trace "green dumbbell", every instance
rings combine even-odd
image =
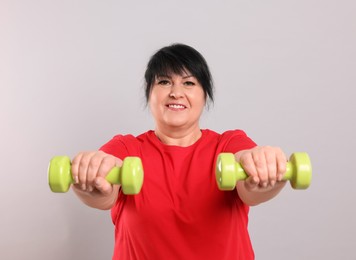
[[[218,157],[216,165],[216,179],[218,186],[219,190],[232,190],[235,188],[237,181],[245,180],[248,176],[240,164],[236,162],[234,154],[230,153],[221,153]],[[284,175],[283,180],[288,180],[294,189],[304,189],[308,188],[311,182],[312,173],[312,169],[310,160],[308,154],[299,152],[301,153],[293,153],[287,163],[286,167],[286,171]]]
[[[142,164],[140,158],[136,157],[126,157],[123,161],[122,167],[113,167],[106,177],[105,176],[106,180],[112,184],[121,184],[122,189],[124,194],[137,194],[140,192],[143,182],[143,169]],[[63,193],[68,191],[70,185],[74,183],[71,172],[71,162],[69,157],[65,156],[56,156],[51,159],[48,169],[48,180],[50,188],[53,192]]]

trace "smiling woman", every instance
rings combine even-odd
[[[192,144],[201,137],[201,133],[199,125],[199,120],[206,103],[207,97],[213,100],[213,89],[212,78],[207,64],[204,58],[199,52],[188,46],[180,44],[177,44],[160,49],[152,58],[149,63],[145,74],[146,84],[146,96],[151,111],[156,123],[155,133],[158,138],[166,144],[171,145],[188,146]]]
[[[201,134],[199,126],[199,119],[205,105],[205,95],[202,87],[198,80],[194,77],[184,72],[183,76],[174,74],[170,76],[159,77],[155,80],[150,92],[149,101],[149,106],[156,123],[155,133],[158,138],[165,141],[166,144],[173,145],[189,146],[200,138]],[[181,139],[182,135],[186,137],[184,143],[182,143],[183,139]]]
[[[113,259],[241,259],[246,260],[255,259],[247,228],[249,207],[271,199],[278,194],[285,184],[282,179],[286,166],[286,158],[282,150],[276,147],[259,147],[241,130],[227,131],[221,134],[200,127],[199,121],[206,103],[213,100],[213,88],[212,79],[207,63],[201,54],[190,46],[179,44],[175,44],[160,49],[150,58],[145,75],[146,83],[145,95],[151,112],[155,120],[155,128],[138,136],[126,135],[117,135],[97,151],[79,153],[72,161],[73,189],[80,199],[91,207],[102,209],[111,209],[112,217],[115,227],[115,245]],[[124,159],[129,156],[137,156],[141,158],[145,174],[143,186],[140,193],[134,196],[126,195],[118,185],[112,185],[104,179],[113,166],[121,166]],[[237,184],[235,190],[222,192],[218,189],[215,177],[215,164],[217,156],[223,152],[234,153],[237,161],[241,163],[249,177],[244,181]]]

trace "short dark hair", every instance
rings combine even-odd
[[[180,75],[185,72],[189,72],[198,80],[202,87],[206,97],[209,97],[212,102],[214,101],[213,92],[213,82],[211,74],[205,58],[195,49],[187,45],[177,43],[162,48],[155,53],[149,60],[145,74],[145,79],[146,83],[145,88],[145,94],[146,100],[148,102],[151,89],[157,76],[168,76],[173,73]]]

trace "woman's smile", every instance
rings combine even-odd
[[[185,105],[176,103],[169,103],[171,104],[167,104],[166,106],[169,110],[176,111],[182,111],[186,109],[187,107]]]

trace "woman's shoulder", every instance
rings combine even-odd
[[[143,133],[136,136],[132,134],[117,134],[110,140],[99,149],[105,152],[116,156],[119,158],[124,158],[127,156],[138,156],[140,149],[141,146],[144,141],[147,140],[147,136],[146,136],[149,132],[150,131]]]
[[[140,135],[128,134],[122,134],[122,133],[114,135],[105,145],[109,145],[108,144],[113,146],[122,145],[128,146],[137,144],[141,142],[145,139],[150,138],[146,135],[149,135],[150,131],[147,131],[147,132],[139,134]]]
[[[250,139],[243,130],[237,129],[231,130],[227,130],[221,133],[218,133],[212,130],[208,129],[205,130],[205,134],[206,138],[205,141],[213,146],[214,142],[217,146],[217,150],[220,152],[234,152],[234,153],[240,150],[247,149],[254,147],[256,145],[253,140]]]

